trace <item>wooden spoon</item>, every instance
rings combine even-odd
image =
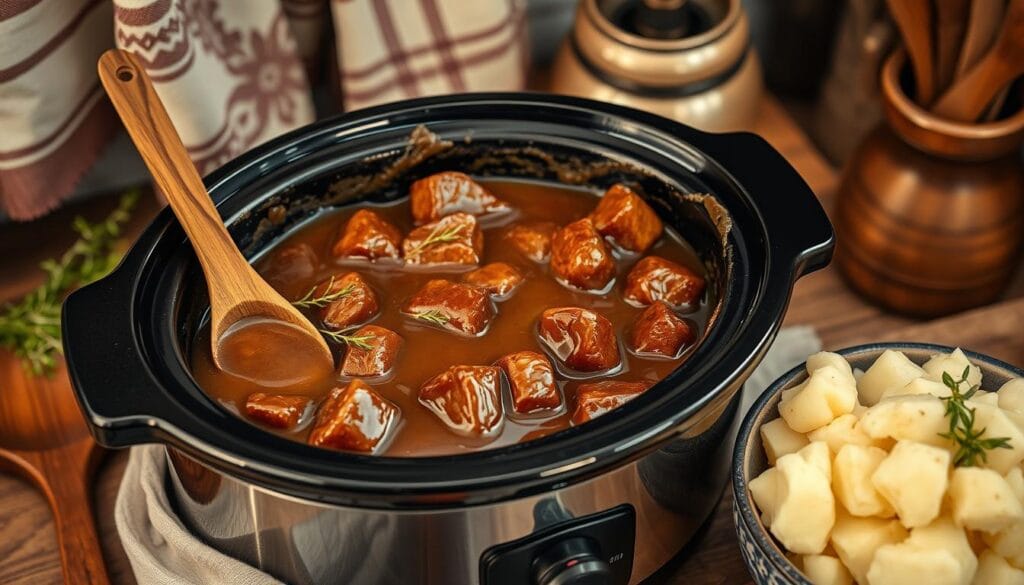
[[[264,360],[289,358],[298,362],[300,355],[310,356],[315,363],[310,369],[319,372],[333,368],[333,357],[323,337],[311,323],[257,274],[243,257],[231,239],[161,101],[141,64],[128,52],[112,49],[102,55],[98,64],[99,77],[135,145],[192,243],[205,274],[210,295],[212,356],[219,368],[230,371],[232,366],[224,361],[223,355],[255,354],[260,358],[247,362],[247,367]],[[220,351],[225,344],[227,334],[250,324],[274,329],[275,334],[287,329],[289,335],[247,336],[245,349],[240,351]],[[253,372],[253,378],[260,378],[260,372]]]
[[[971,6],[968,26],[960,53],[955,76],[957,80],[969,71],[990,47],[996,38],[1005,8],[1005,0],[974,0]]]
[[[938,101],[933,109],[933,113],[948,119],[963,122],[973,122],[979,119],[996,95],[1013,81],[1017,77],[1024,74],[1024,0],[1011,0],[1007,9],[1003,27],[997,39],[991,48],[973,68],[950,88]]]
[[[44,494],[53,512],[56,532],[62,561],[64,582],[71,585],[104,585],[109,583],[93,516],[92,489],[94,473],[102,453],[92,438],[80,411],[63,365],[49,377],[32,375],[23,368],[20,360],[7,350],[0,351],[0,469],[17,473],[33,484]]]
[[[900,31],[904,45],[909,55],[915,78],[916,100],[920,105],[928,106],[935,96],[935,70],[931,36],[933,16],[929,0],[887,0],[888,8]]]
[[[960,53],[971,8],[969,0],[941,0],[935,3],[935,43],[936,63],[935,84],[937,93],[945,91],[953,80],[956,72],[957,63]]]

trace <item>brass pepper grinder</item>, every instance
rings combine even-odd
[[[870,134],[849,161],[839,189],[834,217],[837,233],[836,263],[851,286],[865,297],[889,309],[918,316],[935,317],[992,302],[1003,292],[1016,268],[1024,238],[1024,176],[1019,149],[1024,136],[1024,103],[1007,103],[1006,114],[993,122],[963,123],[941,118],[919,106],[907,96],[913,86],[903,50],[894,53],[882,68],[881,89],[885,121]]]
[[[573,29],[562,45],[552,71],[551,91],[629,106],[671,118],[708,131],[728,131],[752,128],[763,91],[760,64],[750,42],[747,16],[738,0],[581,0]]]

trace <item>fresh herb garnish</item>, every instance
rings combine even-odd
[[[375,339],[375,335],[364,335],[360,336],[350,335],[346,335],[340,332],[323,329],[319,329],[321,333],[333,341],[366,350],[371,350],[373,346],[369,344]]]
[[[955,380],[947,373],[943,371],[942,382],[950,389],[951,395],[940,399],[946,404],[946,415],[949,419],[949,431],[939,435],[956,443],[957,447],[953,462],[956,467],[970,467],[987,462],[987,451],[999,448],[1011,449],[1009,437],[981,438],[987,429],[974,430],[976,409],[967,407],[965,402],[975,395],[979,388],[979,385],[973,385],[965,391],[961,392],[961,385],[966,384],[971,366],[966,366],[959,380]]]
[[[433,309],[417,313],[412,315],[413,318],[443,326],[449,321],[449,317],[437,309]]]
[[[313,286],[302,298],[292,302],[292,305],[299,308],[318,307],[323,307],[335,301],[345,297],[351,294],[355,291],[355,285],[349,284],[334,292],[330,292],[333,287],[336,278],[332,276],[322,294],[318,296],[314,296],[320,285]]]
[[[0,344],[21,358],[25,367],[36,375],[52,373],[57,363],[57,356],[62,355],[60,314],[62,303],[66,295],[74,289],[98,280],[110,272],[122,256],[114,249],[122,229],[139,197],[138,191],[130,191],[122,196],[117,208],[102,222],[93,225],[81,217],[76,217],[72,226],[80,237],[60,258],[47,260],[40,265],[46,274],[44,282],[18,302],[6,304],[0,311]]]
[[[459,239],[459,235],[465,224],[461,224],[440,231],[441,225],[436,226],[426,238],[410,250],[406,255],[407,258],[416,256],[422,252],[425,248],[434,244],[451,242]]]

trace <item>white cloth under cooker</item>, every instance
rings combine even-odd
[[[218,552],[191,534],[173,509],[165,489],[167,482],[167,462],[163,446],[151,445],[133,448],[117,498],[115,509],[116,525],[125,551],[132,565],[137,581],[142,585],[275,585],[281,582],[258,569]],[[739,416],[743,416],[762,391],[775,379],[804,360],[807,356],[820,350],[821,342],[810,327],[793,327],[782,330],[762,362],[744,386]]]

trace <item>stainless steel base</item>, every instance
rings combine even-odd
[[[214,547],[294,585],[339,583],[352,584],[450,585],[479,583],[480,555],[491,546],[517,539],[572,517],[580,517],[630,503],[635,509],[637,523],[631,583],[640,582],[677,554],[712,511],[719,498],[729,470],[729,457],[735,435],[736,399],[729,398],[707,408],[711,412],[679,438],[637,460],[586,482],[570,485],[542,495],[486,505],[417,512],[377,510],[326,505],[269,491],[220,474],[169,448],[171,490],[181,516],[197,534]]]

